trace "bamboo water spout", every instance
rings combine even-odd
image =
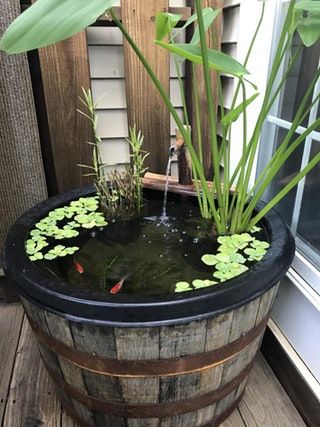
[[[178,178],[179,184],[184,185],[192,185],[192,177],[191,162],[191,158],[187,148],[184,142],[184,140],[179,130],[180,129],[176,129],[176,142],[170,147],[169,151],[169,155],[172,156],[177,153],[178,165]]]

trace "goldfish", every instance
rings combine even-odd
[[[79,274],[83,274],[84,272],[84,267],[78,262],[74,260],[74,266],[76,270]]]
[[[111,294],[115,294],[119,292],[122,288],[124,282],[127,276],[125,276],[111,288],[110,292]]]

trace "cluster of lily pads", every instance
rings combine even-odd
[[[80,249],[76,246],[71,246],[67,247],[61,244],[55,246],[44,253],[43,249],[50,245],[47,239],[59,240],[68,239],[79,236],[78,228],[91,229],[95,227],[103,227],[108,224],[102,212],[97,212],[99,205],[99,201],[96,195],[91,197],[82,197],[77,200],[72,201],[69,205],[59,208],[54,209],[44,218],[35,224],[35,228],[31,231],[29,237],[26,241],[25,248],[30,260],[34,261],[43,259],[52,260],[58,257],[63,257],[67,255],[72,255]]]
[[[175,292],[181,292],[208,287],[225,281],[233,278],[248,270],[246,262],[253,262],[260,261],[266,253],[270,245],[268,242],[259,240],[251,235],[261,230],[259,227],[254,227],[250,233],[235,234],[228,236],[219,236],[217,240],[219,244],[216,254],[204,254],[201,259],[204,264],[214,267],[213,276],[214,280],[204,279],[194,279],[191,286],[188,282],[182,281],[175,284]]]

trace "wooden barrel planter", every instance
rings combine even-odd
[[[290,265],[294,251],[293,238],[277,212],[271,212],[263,221],[271,246],[264,258],[247,272],[214,288],[158,297],[139,297],[127,295],[104,296],[85,290],[71,288],[67,283],[49,276],[29,261],[24,250],[24,240],[34,223],[52,209],[80,196],[88,196],[93,189],[82,189],[52,198],[29,211],[15,223],[8,236],[5,255],[7,273],[18,289],[31,326],[37,338],[43,361],[56,386],[62,402],[73,417],[84,426],[170,427],[217,426],[234,410],[242,396],[267,323],[279,281]]]

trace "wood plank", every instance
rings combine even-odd
[[[144,137],[144,149],[151,153],[146,160],[146,165],[152,171],[159,173],[165,171],[168,158],[168,151],[170,143],[170,116],[164,104],[153,83],[137,57],[125,40],[124,45],[124,56],[126,76],[126,86],[128,110],[128,123],[130,127],[136,124],[137,128],[141,130]],[[153,41],[155,36],[155,17],[158,12],[168,10],[169,0],[160,0],[153,2],[142,0],[128,0],[122,4],[121,14],[124,25],[133,39],[145,56],[167,93],[169,93],[169,54],[163,49],[155,48]]]
[[[220,427],[246,427],[246,425],[243,420],[240,414],[238,409],[236,409],[224,422],[220,424]],[[249,425],[248,423],[248,427],[253,427],[253,425]]]
[[[23,318],[23,309],[21,304],[12,304],[8,305],[0,302],[0,382],[0,425],[2,425],[2,420],[4,415],[7,399],[11,377],[14,365],[16,349],[17,349]]]
[[[245,392],[243,400],[239,403],[239,410],[245,422],[251,426],[293,427],[304,427],[305,425],[301,417],[270,368],[260,353],[258,353],[257,361],[250,375],[248,385]],[[252,423],[254,418],[255,424]]]
[[[81,87],[90,88],[90,80],[86,36],[84,31],[64,41],[39,50],[39,55],[48,120],[58,192],[62,192],[72,188],[90,183],[91,179],[81,176],[84,172],[76,164],[91,164],[91,147],[85,142],[92,140],[92,132],[89,121],[77,112],[77,108],[84,109],[78,98],[82,93]]]
[[[140,360],[159,359],[159,332],[158,328],[115,328],[114,332],[115,334],[117,353],[119,360],[124,359]],[[145,377],[147,378],[120,378],[122,390],[123,401],[129,404],[140,403],[157,403],[159,398],[159,378]],[[128,427],[134,427],[143,426],[143,420],[128,419],[127,422]],[[157,419],[148,419],[146,425],[150,427],[155,427],[159,424]]]
[[[45,314],[50,333],[54,338],[71,347],[74,347],[74,343],[72,334],[68,320],[57,316],[48,312],[45,313]],[[59,364],[65,381],[85,393],[87,393],[86,385],[83,376],[82,370],[62,357],[58,355]],[[91,411],[73,398],[71,399],[75,410],[81,418],[85,420],[88,424],[93,425],[93,421]]]
[[[318,383],[300,357],[275,323],[270,318],[263,340],[261,348],[261,352],[267,362],[297,409],[308,426],[315,426],[319,423],[320,417],[320,399],[319,401],[320,392]]]
[[[207,178],[212,178],[212,172],[211,167],[212,161],[210,141],[210,131],[208,109],[203,71],[203,66],[195,66],[195,76],[197,81],[198,97],[201,114],[201,127],[203,147],[203,163]],[[192,64],[188,61],[186,64],[186,86],[187,90],[186,97],[188,101],[188,107],[189,115],[192,128],[192,136],[195,146],[197,146],[196,142],[197,138],[196,126],[191,123],[195,123],[195,103],[192,85]],[[221,12],[214,22],[209,33],[208,31],[207,42],[208,47],[215,49],[220,50],[221,46],[222,14]],[[202,0],[202,8],[211,7],[215,9],[223,9],[223,0]],[[216,109],[218,105],[217,86],[217,73],[213,71],[211,73],[212,92],[213,92]],[[191,7],[194,12],[195,0],[187,0],[187,6]],[[187,39],[192,38],[192,27],[187,32]]]
[[[5,413],[4,424],[7,427],[43,425],[47,427],[60,427],[61,406],[55,392],[53,383],[46,372],[44,367],[40,359],[40,355],[30,328],[26,318],[23,323],[20,342],[17,353],[14,371],[11,383],[7,406]]]
[[[80,427],[80,425],[76,422],[67,414],[65,409],[62,406],[61,421],[61,427]]]

